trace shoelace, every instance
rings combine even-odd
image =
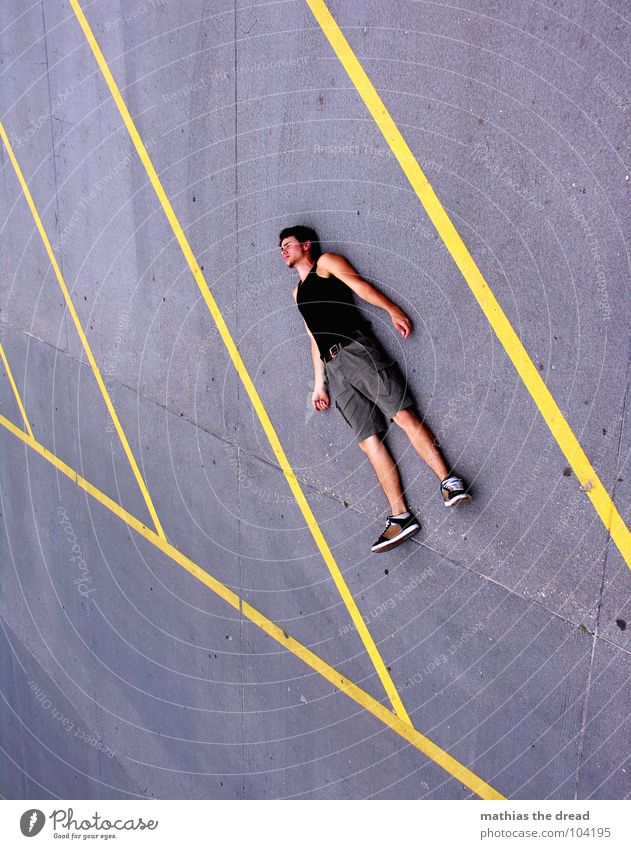
[[[448,491],[453,491],[457,489],[462,489],[464,488],[462,480],[455,476],[450,476],[441,483],[442,488]]]

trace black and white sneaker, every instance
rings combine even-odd
[[[443,480],[440,485],[441,494],[446,508],[460,502],[466,502],[471,500],[471,496],[468,492],[465,484],[462,479],[454,475],[450,475]]]
[[[412,513],[407,513],[394,516],[387,516],[386,527],[376,542],[372,545],[371,550],[374,553],[381,553],[395,548],[420,530],[420,523]]]

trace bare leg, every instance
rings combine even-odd
[[[413,411],[409,409],[401,410],[392,420],[403,429],[418,454],[442,482],[449,472],[441,453],[437,446],[433,435],[429,429],[421,422]]]
[[[390,505],[392,515],[397,515],[406,512],[407,508],[401,485],[400,478],[396,464],[387,448],[378,435],[373,435],[364,440],[359,442],[359,446],[369,459],[374,469],[380,484]]]

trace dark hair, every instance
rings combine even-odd
[[[321,257],[322,252],[318,235],[314,229],[303,225],[295,225],[295,226],[284,228],[279,235],[279,246],[283,240],[293,235],[301,244],[307,241],[311,242],[310,251],[311,258],[316,262]]]

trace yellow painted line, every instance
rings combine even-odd
[[[0,414],[0,423],[15,436],[35,451],[52,465],[119,517],[128,525],[143,534],[147,533],[154,534],[145,525],[108,496],[102,492],[46,448],[31,435],[27,434],[5,417]],[[157,540],[161,538],[156,535]]]
[[[629,568],[631,568],[631,534],[542,378],[442,205],[412,152],[323,0],[306,0],[313,14],[395,156],[438,233],[451,255],[512,362],[565,456]]]
[[[33,433],[24,407],[10,368],[2,343],[0,341],[0,356],[4,364],[7,375],[9,380],[17,403],[25,426],[30,436],[33,437]]]
[[[289,636],[275,624],[264,617],[243,601],[243,614],[279,643],[290,650],[330,682],[384,723],[451,775],[482,798],[498,800],[506,798],[491,786],[413,727],[409,722],[401,719],[356,685],[346,679],[336,670],[316,655]]]
[[[161,551],[273,639],[350,698],[483,799],[505,800],[502,794],[418,731],[408,721],[403,720],[290,635],[197,564],[81,476],[38,442],[0,414],[0,424],[51,464]]]
[[[82,10],[78,0],[69,0],[118,108],[132,140],[206,304],[216,324],[236,370],[247,392],[281,468],[317,545],[385,689],[398,716],[410,723],[409,718],[401,699],[333,556],[286,456],[279,439],[227,326],[162,185],[157,173],[107,63]]]
[[[53,268],[63,295],[102,395],[119,437],[132,470],[158,533],[163,537],[165,536],[152,501],[105,385],[88,341],[86,337],[45,230],[25,179],[16,158],[2,122],[0,122],[0,134],[10,158]]]

